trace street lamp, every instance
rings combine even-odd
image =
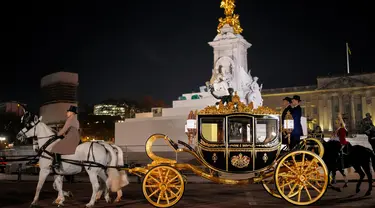
[[[190,111],[185,127],[185,132],[188,137],[188,141],[189,145],[192,145],[193,142],[192,141],[194,138],[197,132],[196,121],[196,113],[193,113],[193,111]]]
[[[288,111],[285,117],[283,129],[287,134],[288,136],[288,147],[290,144],[290,135],[294,128],[294,120],[291,114],[290,115],[290,111]]]

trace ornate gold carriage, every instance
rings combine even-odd
[[[328,171],[322,159],[324,149],[319,140],[312,138],[302,140],[298,146],[290,151],[283,151],[282,147],[279,115],[271,109],[263,107],[254,110],[251,105],[247,106],[240,102],[235,100],[227,105],[209,106],[193,116],[189,116],[190,121],[195,120],[196,124],[191,125],[189,130],[193,129],[196,131],[188,131],[189,138],[194,135],[195,148],[179,140],[181,147],[167,136],[162,134],[155,134],[149,137],[146,143],[146,153],[152,159],[152,163],[146,166],[129,169],[129,172],[143,177],[143,193],[148,202],[156,207],[170,207],[176,204],[182,198],[186,183],[186,177],[182,175],[181,171],[191,171],[197,175],[217,183],[228,184],[242,184],[261,183],[267,192],[276,198],[282,198],[295,205],[309,205],[319,200],[325,193],[328,183]],[[156,156],[152,150],[152,144],[159,139],[164,140],[176,153],[187,152],[194,156],[201,166],[179,163],[175,160]],[[245,179],[231,179],[227,174],[245,175]],[[310,149],[311,145],[315,148]]]

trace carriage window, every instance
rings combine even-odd
[[[224,118],[201,118],[201,134],[203,138],[209,142],[222,143],[224,142]]]
[[[253,143],[253,122],[251,117],[231,117],[229,118],[228,119],[228,137],[229,143]]]
[[[277,120],[275,119],[257,119],[256,124],[256,143],[259,144],[266,144],[274,140],[276,137],[278,133],[277,126]]]

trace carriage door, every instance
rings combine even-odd
[[[254,121],[253,117],[245,115],[236,115],[232,116],[227,116],[227,134],[226,138],[227,150],[227,171],[240,172],[245,172],[253,170],[253,152],[254,142],[253,138],[254,126]]]

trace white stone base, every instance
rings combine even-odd
[[[187,143],[188,143],[188,139],[184,132],[187,118],[187,114],[184,114],[184,116],[162,117],[145,118],[133,119],[129,119],[122,123],[116,123],[115,128],[115,144],[120,146],[128,151],[133,152],[145,152],[145,144],[147,140],[152,134],[159,133],[167,135],[173,140],[177,143],[178,139]],[[154,147],[154,151],[159,152],[168,151],[172,151],[171,147],[167,145],[164,141],[156,141]]]

